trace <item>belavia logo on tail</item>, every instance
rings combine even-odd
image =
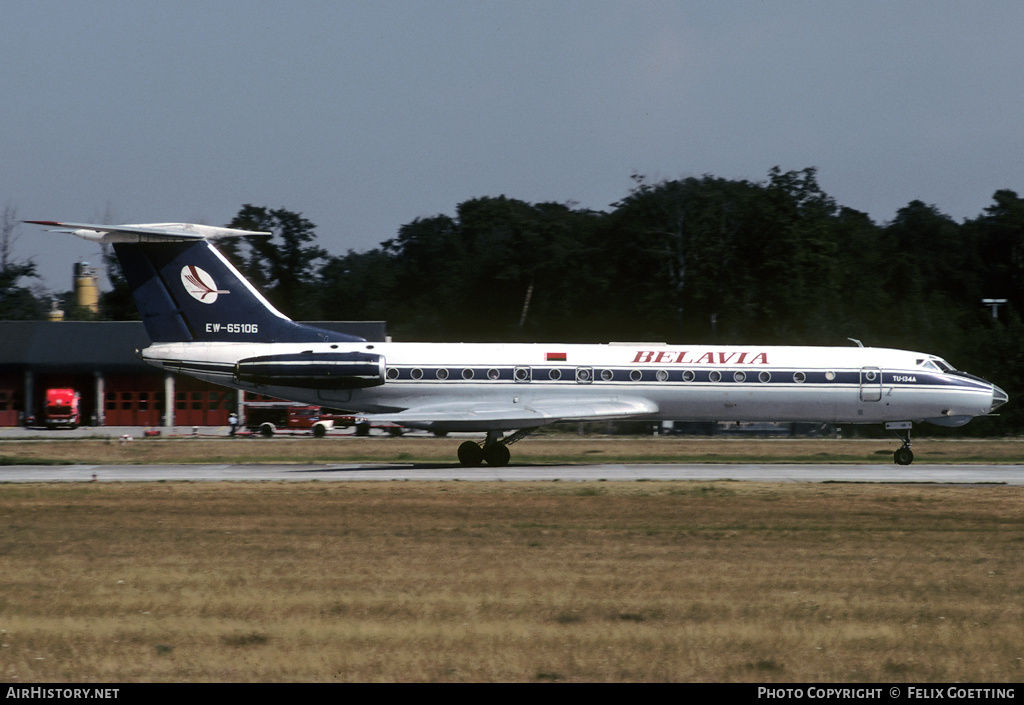
[[[181,269],[181,280],[186,291],[195,299],[206,304],[212,304],[217,300],[218,294],[224,294],[231,293],[227,290],[220,290],[216,288],[216,284],[211,275],[204,270],[194,265],[187,265]]]

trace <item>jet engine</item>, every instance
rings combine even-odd
[[[385,384],[385,358],[377,354],[356,352],[334,353],[316,353],[308,351],[299,353],[270,355],[242,359],[235,365],[235,376],[239,381],[262,384],[321,389],[349,389],[370,387]]]

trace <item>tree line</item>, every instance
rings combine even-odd
[[[980,216],[958,223],[933,205],[913,200],[885,224],[838,203],[820,188],[813,168],[786,172],[774,167],[764,181],[730,180],[709,175],[653,182],[637,174],[631,192],[604,212],[557,203],[530,203],[502,196],[474,198],[459,204],[453,213],[420,218],[401,226],[394,237],[367,251],[331,254],[317,244],[316,227],[298,213],[246,204],[228,226],[273,231],[272,238],[248,238],[230,243],[228,254],[281,311],[299,320],[386,320],[394,340],[605,342],[611,340],[736,344],[852,345],[851,338],[870,346],[907,348],[938,354],[961,368],[993,380],[1009,392],[1011,400],[1002,417],[983,424],[990,433],[1024,430],[1024,410],[1017,412],[1013,400],[1024,388],[1024,200],[1011,190],[999,190]],[[135,314],[115,267],[110,273],[115,288],[104,296],[104,315],[117,318]],[[982,299],[1006,300],[994,312]]]

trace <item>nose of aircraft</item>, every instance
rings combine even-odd
[[[992,404],[990,412],[994,411],[998,408],[1007,403],[1008,399],[1007,393],[999,387],[992,385]]]

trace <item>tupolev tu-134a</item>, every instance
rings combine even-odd
[[[539,427],[557,422],[621,419],[760,422],[810,422],[883,425],[898,432],[904,442],[894,456],[896,464],[911,464],[910,427],[919,422],[956,427],[993,412],[1008,401],[1007,393],[984,379],[956,370],[941,358],[926,353],[870,347],[697,346],[645,343],[613,344],[550,344],[380,343],[295,322],[276,310],[211,243],[220,238],[270,234],[191,224],[102,225],[28,221],[113,246],[152,344],[139,353],[143,360],[166,371],[190,375],[216,384],[306,404],[346,409],[374,421],[437,432],[481,432],[485,440],[463,442],[457,456],[463,465],[506,465],[511,457],[507,447]]]

